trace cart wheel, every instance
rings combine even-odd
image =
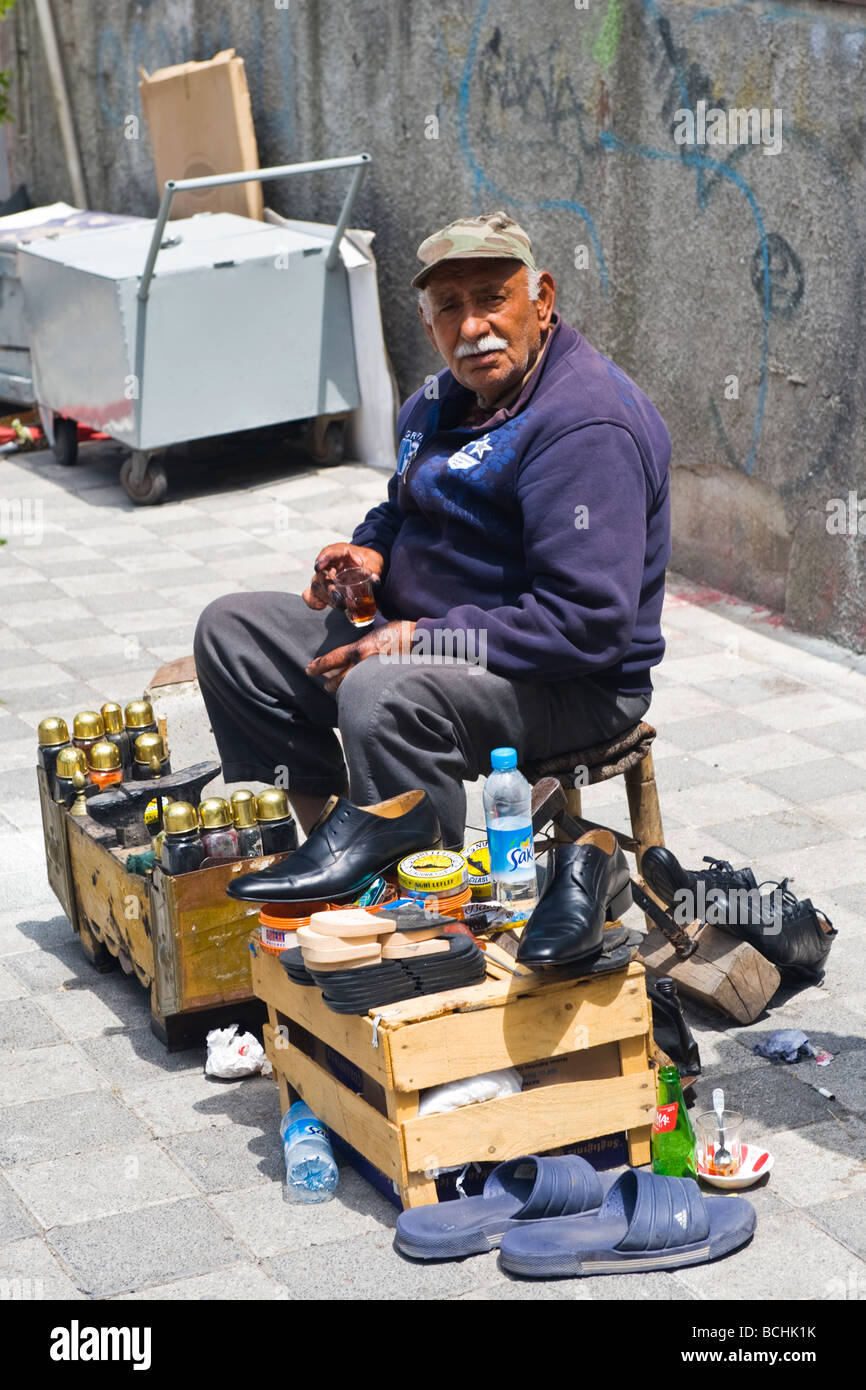
[[[144,454],[140,451],[136,451],[121,465],[120,480],[127,494],[136,505],[155,505],[162,501],[167,489],[167,475],[161,458]]]
[[[65,466],[70,466],[76,463],[78,452],[77,421],[55,414],[53,418],[53,429],[54,435],[53,452],[58,462]]]
[[[338,420],[326,421],[319,417],[310,421],[306,433],[306,448],[312,460],[320,466],[335,466],[343,461],[345,449],[344,421]]]

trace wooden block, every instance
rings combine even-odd
[[[752,1023],[759,1017],[779,988],[781,977],[777,969],[750,944],[742,942],[710,925],[704,925],[698,933],[699,949],[685,961],[678,957],[663,933],[655,928],[647,934],[638,949],[639,958],[654,977],[670,976],[684,993],[741,1023]]]

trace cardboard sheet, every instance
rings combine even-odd
[[[191,62],[161,69],[149,74],[142,68],[139,90],[151,137],[160,197],[167,178],[184,179],[260,168],[244,61],[228,48],[207,62]],[[253,182],[177,195],[172,206],[171,219],[188,217],[200,212],[229,212],[263,221],[263,196],[260,182]]]

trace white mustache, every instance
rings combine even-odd
[[[455,357],[459,359],[497,350],[506,350],[508,345],[507,341],[490,333],[473,343],[461,344],[455,351]]]

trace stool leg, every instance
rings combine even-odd
[[[570,816],[580,818],[582,811],[581,792],[579,788],[572,788],[565,786],[563,788],[566,800],[566,810]],[[558,843],[572,843],[571,837],[558,825],[554,825],[554,840]]]
[[[644,850],[653,845],[664,845],[663,831],[654,772],[653,758],[650,750],[639,764],[627,770],[624,774],[633,838],[638,841],[637,866],[639,871]]]

